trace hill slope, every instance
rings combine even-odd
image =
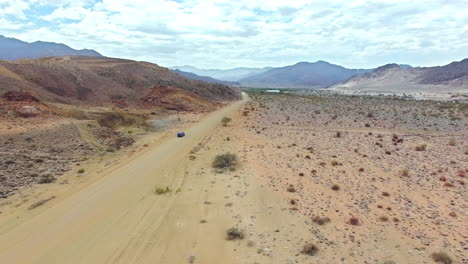
[[[410,68],[402,67],[396,64],[389,64],[378,68],[371,72],[361,75],[356,76],[345,81],[332,86],[331,89],[345,93],[403,93],[407,94],[426,93],[436,95],[459,94],[468,94],[468,58],[458,62],[453,62],[444,66],[417,68]]]
[[[31,43],[25,42],[17,39],[4,37],[5,36],[0,35],[0,59],[5,60],[28,59],[33,59],[46,57],[61,56],[72,55],[81,56],[85,56],[102,57],[102,55],[95,51],[86,49],[81,50],[77,50],[73,49],[66,45],[57,43],[39,41]]]
[[[119,102],[119,105],[137,105],[140,99],[156,86],[166,86],[183,89],[204,99],[213,102],[240,99],[239,91],[228,86],[197,81],[187,79],[167,69],[151,63],[101,57],[80,57],[69,56],[65,57],[44,58],[32,60],[0,61],[0,94],[9,91],[22,91],[27,92],[43,101],[100,106]]]
[[[293,65],[279,68],[275,68],[260,74],[249,77],[239,80],[240,83],[245,86],[256,87],[298,87],[303,88],[326,87],[349,78],[354,75],[370,71],[369,70],[355,69],[349,69],[322,61],[318,61],[314,63],[302,62]]]

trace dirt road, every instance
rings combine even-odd
[[[0,231],[0,263],[210,263],[246,263],[245,261],[266,258],[272,259],[272,248],[277,247],[287,248],[289,243],[281,245],[274,241],[268,242],[269,233],[279,232],[279,228],[290,227],[292,222],[300,221],[272,205],[279,203],[278,197],[270,195],[261,183],[256,183],[247,166],[235,172],[219,174],[212,171],[210,164],[215,155],[225,151],[239,151],[237,144],[225,139],[226,135],[234,137],[229,128],[220,127],[221,117],[231,115],[248,99],[245,99],[211,114],[188,129],[185,138],[170,138],[137,158],[115,169],[95,182],[78,192],[63,198],[57,197],[52,206],[20,223],[7,222]],[[225,240],[225,230],[237,224],[246,229],[248,240],[234,242]],[[253,233],[260,236],[262,243],[270,243],[257,253]],[[156,186],[171,188],[172,192],[164,195],[155,195]],[[274,259],[287,259],[290,254],[287,250],[282,250]],[[197,146],[196,160],[189,160],[189,152]],[[295,236],[290,229],[284,236]]]

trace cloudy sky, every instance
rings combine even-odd
[[[323,60],[349,67],[369,68],[392,62],[422,66],[441,65],[468,57],[468,0],[269,0],[126,0],[0,0],[0,34],[30,42],[38,40],[64,43],[74,48],[92,48],[107,56],[149,61],[165,66],[191,65],[203,68],[229,68],[241,66],[255,67],[288,65],[301,61],[312,61]]]

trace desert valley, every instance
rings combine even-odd
[[[64,44],[39,41],[29,43],[17,39],[0,36],[0,263],[31,264],[76,263],[253,264],[278,263],[455,264],[468,263],[468,58],[436,66],[412,66],[393,62],[375,67],[346,67],[320,60],[275,67],[199,68],[190,65],[167,67],[144,61],[107,57],[92,49],[76,50]]]

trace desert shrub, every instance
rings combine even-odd
[[[315,223],[319,225],[323,225],[329,222],[330,222],[330,218],[328,217],[322,217],[316,216],[311,220]]]
[[[310,256],[314,256],[318,251],[318,247],[315,245],[311,243],[306,243],[303,247],[303,249],[299,252],[302,254],[308,255]]]
[[[409,170],[408,169],[404,169],[401,171],[401,175],[406,177],[409,176]]]
[[[230,169],[234,169],[235,165],[237,165],[237,157],[235,154],[229,153],[224,153],[226,154],[217,155],[213,161],[212,163],[212,167],[219,169],[224,169],[228,168]]]
[[[78,172],[80,174],[84,173],[85,171],[85,169],[79,169]]]
[[[446,264],[450,264],[453,263],[452,259],[446,253],[442,252],[434,252],[436,253],[432,253],[431,256],[434,261],[438,263]]]
[[[387,192],[382,192],[382,196],[383,196],[387,197],[391,195]]]
[[[425,144],[421,144],[423,145],[416,146],[415,150],[418,151],[425,151],[427,147],[427,145]]]
[[[168,193],[170,193],[172,191],[169,187],[165,186],[167,187],[159,187],[159,186],[155,188],[155,193],[158,195],[162,195]]]
[[[455,146],[456,144],[456,140],[453,138],[451,138],[448,143],[450,146]]]
[[[244,236],[244,231],[237,227],[233,227],[226,230],[226,239],[229,240],[240,240],[244,239],[245,235]]]
[[[381,216],[380,215],[379,220],[383,222],[388,222],[389,218],[386,216]]]
[[[135,126],[142,127],[146,127],[146,119],[142,116],[125,113],[115,112],[107,112],[99,115],[97,119],[98,124],[102,126],[110,128],[127,127]]]
[[[56,179],[55,177],[50,174],[47,174],[43,175],[39,178],[38,183],[41,184],[46,184],[54,182]]]
[[[337,184],[333,184],[331,188],[332,190],[336,191],[340,190],[340,186]]]
[[[356,226],[360,224],[359,221],[359,219],[355,217],[351,217],[348,222],[351,226],[352,225]]]
[[[223,117],[221,121],[223,125],[223,126],[227,126],[228,123],[232,121],[232,119],[228,117]]]
[[[454,185],[452,183],[446,182],[444,184],[445,187],[454,187]]]
[[[295,185],[289,184],[287,188],[287,191],[290,192],[296,192],[296,190],[294,186]]]

